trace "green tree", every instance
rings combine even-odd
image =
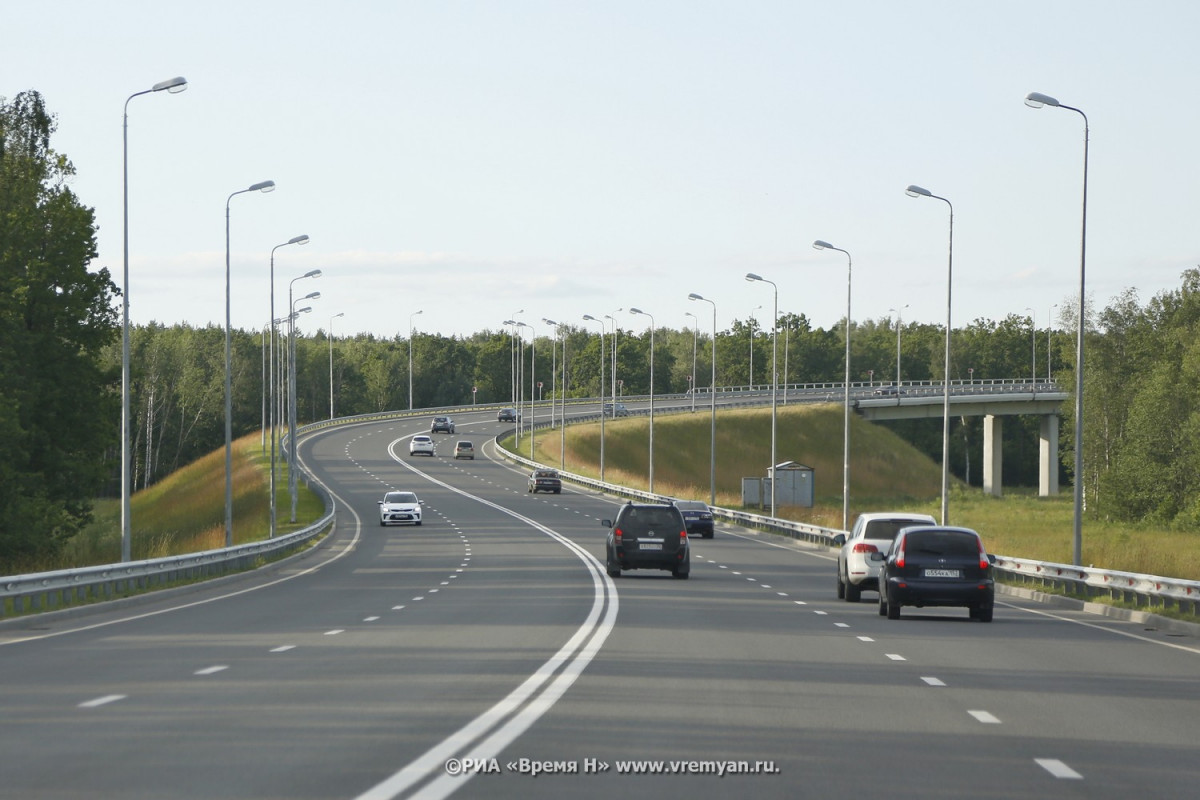
[[[112,299],[117,292],[107,270],[88,272],[88,264],[97,256],[93,210],[82,205],[66,183],[75,170],[68,159],[51,148],[50,139],[57,125],[38,92],[28,91],[8,102],[0,97],[0,487],[0,559],[15,565],[54,551],[90,518],[90,502],[108,475],[104,455],[114,441],[119,399],[113,389],[114,375],[103,370],[101,353],[118,332]]]

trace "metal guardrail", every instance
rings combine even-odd
[[[287,555],[299,549],[332,525],[335,515],[334,500],[318,486],[313,487],[325,501],[326,513],[321,519],[301,530],[271,539],[184,555],[6,577],[0,579],[0,618],[5,617],[9,606],[13,617],[115,599],[179,582],[200,580],[254,568],[265,558]]]

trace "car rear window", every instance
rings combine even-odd
[[[974,534],[955,531],[919,531],[907,535],[904,546],[906,553],[917,553],[941,556],[974,556],[979,554],[978,540]]]
[[[621,516],[618,525],[624,533],[637,534],[653,532],[658,534],[677,533],[682,527],[678,510],[668,507],[655,508],[639,507],[628,508]]]
[[[893,541],[901,529],[912,526],[918,523],[910,519],[876,519],[866,523],[863,538],[877,540]]]

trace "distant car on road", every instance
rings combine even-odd
[[[469,441],[464,440],[456,442],[454,458],[456,459],[463,458],[474,459],[474,452],[473,443]]]
[[[447,416],[437,416],[432,419],[430,430],[431,433],[440,433],[455,434],[455,426],[453,420]]]
[[[891,385],[889,386],[885,386],[874,390],[873,394],[877,396],[901,396],[906,394],[905,391],[897,386]]]
[[[395,523],[408,523],[418,526],[422,525],[422,511],[420,501],[415,493],[406,491],[392,491],[386,493],[384,499],[379,501],[380,515],[380,525],[385,526]]]
[[[609,529],[606,540],[606,571],[610,577],[620,577],[623,570],[644,569],[669,570],[675,578],[686,579],[690,576],[690,549],[685,523],[679,509],[669,504],[637,504],[630,502],[620,508],[616,520],[603,520],[602,524]]]
[[[878,590],[879,565],[869,560],[870,553],[878,552],[887,555],[897,534],[902,529],[911,525],[930,525],[936,522],[931,515],[894,512],[872,512],[860,514],[839,551],[837,569],[837,598],[852,602],[859,602],[862,590]]]
[[[499,422],[516,422],[519,420],[520,416],[516,409],[510,407],[501,409],[499,410],[497,418]]]
[[[560,494],[562,488],[561,479],[557,471],[550,469],[534,469],[530,475],[528,482],[528,492],[535,493],[540,491],[551,492],[556,494]]]
[[[412,437],[410,441],[409,450],[410,455],[423,454],[431,456],[435,456],[435,446],[432,438],[427,435],[420,434]]]
[[[629,412],[626,406],[622,403],[604,403],[604,412],[606,416],[613,417],[618,417],[629,416]]]
[[[677,500],[675,504],[684,518],[686,529],[689,535],[698,534],[710,539],[714,537],[714,525],[712,512],[708,504],[701,501]]]
[[[930,525],[904,528],[897,537],[888,555],[877,552],[871,554],[871,560],[882,565],[879,581],[880,600],[879,613],[893,620],[900,619],[901,606],[930,607],[968,607],[970,618],[984,622],[992,622],[994,605],[993,557],[987,554],[981,538],[976,531],[964,528]]]

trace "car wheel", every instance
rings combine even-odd
[[[845,599],[845,591],[846,587],[842,579],[840,570],[837,576],[837,599]]]
[[[890,600],[887,605],[886,615],[889,620],[896,620],[900,619],[901,613],[901,609],[900,604]]]
[[[980,622],[989,623],[993,621],[993,608],[991,605],[978,609],[976,617]]]
[[[422,521],[420,520],[416,520],[415,523],[416,526],[420,526],[422,525]]]
[[[559,494],[561,494],[561,489],[557,489],[553,491],[556,495]]]
[[[888,606],[885,595],[881,590],[880,594],[879,607],[879,616],[886,616],[888,613]]]
[[[677,570],[672,572],[672,577],[676,579],[680,579],[685,580],[690,577],[690,571],[679,571]]]
[[[851,583],[846,583],[845,588],[845,601],[856,603],[860,601],[861,597],[861,586]]]
[[[710,539],[714,539],[715,535],[714,531],[708,531],[708,532],[704,534],[704,538]]]
[[[380,522],[380,526],[385,528],[387,523],[385,521],[381,520]]]

